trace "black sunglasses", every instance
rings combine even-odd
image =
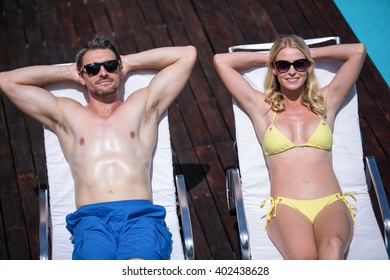
[[[297,61],[291,62],[283,60],[279,60],[274,62],[274,65],[276,69],[278,72],[283,73],[287,72],[292,64],[295,69],[295,70],[299,72],[303,72],[306,71],[309,65],[309,61],[306,59],[298,59]]]
[[[101,66],[103,66],[107,72],[113,72],[117,70],[119,63],[119,61],[117,60],[111,60],[100,63],[91,63],[86,65],[81,68],[81,72],[84,68],[89,76],[91,77],[96,75],[100,72]]]

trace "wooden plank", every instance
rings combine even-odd
[[[112,32],[119,50],[124,54],[132,53],[136,52],[137,47],[133,36],[132,35],[125,12],[125,7],[118,1],[105,1],[105,8],[108,14],[113,30]]]
[[[37,63],[41,64],[43,63],[48,64],[55,64],[64,62],[64,57],[60,39],[60,34],[57,15],[55,8],[56,8],[54,1],[44,0],[36,0],[36,9],[37,25],[40,29],[42,34],[42,43],[45,55],[45,60]]]
[[[39,221],[39,200],[37,199],[38,193],[39,184],[35,173],[32,173],[24,175],[18,177],[18,184],[20,187],[20,197],[22,204],[23,211],[25,222],[25,228],[29,230],[27,230],[27,237],[30,254],[30,259],[39,259],[39,235],[37,234],[39,231],[39,223],[36,221]]]
[[[21,203],[19,188],[17,181],[17,176],[26,172],[30,172],[34,170],[28,136],[27,135],[23,114],[11,104],[7,98],[2,96],[2,100],[4,107],[4,117],[7,121],[6,136],[1,140],[9,142],[2,145],[5,149],[2,153],[5,153],[4,162],[2,162],[5,177],[2,181],[2,186],[0,192],[1,209],[5,235],[7,242],[8,256],[12,259],[29,259],[30,257],[26,229],[24,223],[23,209]],[[11,62],[14,67],[24,66],[29,64],[24,37],[20,10],[16,2],[7,1],[4,6],[5,11],[5,22],[9,36],[9,46],[11,50]],[[14,155],[14,160],[11,156]]]
[[[159,10],[154,0],[144,0],[139,2],[142,11],[145,16],[145,20],[148,27],[149,32],[153,39],[154,47],[159,47],[172,46],[172,42],[170,39],[169,33],[164,22],[162,18]]]
[[[101,35],[105,35],[108,37],[113,38],[113,34],[111,25],[107,16],[104,5],[102,5],[100,0],[88,0],[90,1],[86,1],[86,3],[87,9],[90,15],[90,18],[93,24],[95,34]]]
[[[184,122],[191,139],[191,147],[200,145],[209,144],[212,142],[210,136],[207,131],[206,125],[199,108],[197,105],[196,101],[189,90],[185,90],[182,94],[178,95],[177,102],[178,107],[175,109],[180,110],[180,115]],[[179,130],[177,134],[172,134],[172,141],[175,142],[181,138],[181,133]],[[182,148],[177,146],[178,148]]]
[[[192,141],[189,130],[186,126],[182,119],[181,113],[177,106],[176,102],[169,107],[168,113],[169,119],[169,123],[171,138],[171,144],[174,151],[181,149],[187,149],[192,147]],[[184,93],[181,95],[185,95]]]
[[[199,227],[194,227],[198,235],[195,240],[196,252],[204,251],[204,247],[199,248],[197,242],[207,243],[210,247],[210,242],[215,246],[217,246],[216,242],[210,239],[209,231],[215,231],[211,228],[214,227],[215,219],[205,218],[204,207],[204,199],[200,199],[195,195],[195,199],[191,194],[190,199],[195,210],[196,217],[200,219],[200,223],[204,225],[203,227],[202,235]],[[189,175],[190,176],[187,180],[190,187],[191,188],[194,179],[199,178],[201,182],[205,179],[199,176],[203,176],[203,174],[197,167],[199,161],[194,153],[191,152],[191,146],[184,150],[181,144],[179,150],[175,149],[178,158],[179,165],[186,179]],[[198,112],[199,117],[197,118],[192,111],[197,108],[195,99],[189,98],[189,94],[185,95],[185,93],[190,93],[190,91],[185,91],[184,94],[180,95],[177,102],[178,103],[178,107],[182,112],[183,120],[188,119],[187,126],[198,128],[192,131],[200,132],[200,127],[205,127],[204,123],[195,127],[194,122],[202,121],[202,118]],[[163,16],[167,21],[168,31],[171,36],[172,40],[178,39],[177,36],[182,36],[181,41],[185,38],[185,34],[180,26],[174,24],[173,19],[178,16],[171,10],[167,6],[163,7],[160,6]],[[196,254],[196,259],[201,259],[207,256],[207,259],[214,258],[221,258],[221,255],[218,255],[220,249],[210,248],[210,255],[205,256]],[[196,146],[202,143],[197,142],[197,138],[189,137],[190,141]],[[209,137],[207,131],[205,131],[200,135],[203,140],[205,136]],[[183,160],[182,154],[187,154],[187,158]],[[144,8],[150,10],[153,8],[149,6]],[[218,210],[213,214],[217,217]],[[225,248],[226,248],[226,244],[219,246]],[[158,18],[153,20],[157,21],[162,19]],[[173,134],[173,143],[175,139]],[[210,220],[214,221],[211,223],[208,221]],[[205,184],[203,187],[208,188]],[[193,89],[191,80],[191,88]],[[216,224],[222,226],[222,225],[218,223]],[[198,176],[195,174],[201,174]]]
[[[371,156],[371,155],[375,156],[379,171],[385,188],[387,192],[388,201],[390,201],[390,178],[389,173],[390,175],[390,170],[389,157],[385,156],[383,151],[382,146],[379,142],[376,136],[374,131],[373,131],[370,123],[370,119],[363,118],[360,119],[360,123],[362,134],[363,147],[363,151],[366,156]]]
[[[168,28],[169,33],[173,41],[175,41],[175,39],[180,40],[181,44],[187,43],[182,39],[186,37],[184,30],[180,24],[175,24],[179,15],[177,15],[176,11],[170,3],[165,2],[165,6],[160,2],[160,10],[164,18]],[[204,117],[207,121],[208,119],[219,120],[216,118],[220,118],[219,114],[215,113],[215,118],[211,117],[209,113],[217,111],[209,107],[212,102],[208,97],[209,95],[204,88],[197,88],[199,89],[194,88],[194,83],[193,85],[190,80],[191,87],[194,93],[199,92],[203,92],[202,96],[204,97],[205,101],[197,99],[197,103],[200,104],[201,111],[209,115],[208,117]],[[201,73],[200,69],[198,72],[195,68],[192,75],[193,80],[199,81],[195,85],[201,85],[205,83],[199,83],[200,78],[196,75]],[[226,195],[223,194],[223,201],[220,199],[220,193],[216,193],[217,196],[212,195],[214,199],[218,197],[220,204],[223,204],[224,200],[226,202]],[[224,216],[225,220],[230,220],[230,224],[233,228],[234,219],[228,214]],[[211,134],[216,131],[220,130],[221,125],[215,125],[213,130],[208,130]],[[193,114],[188,114],[188,110],[183,110],[184,114],[191,116],[191,123],[195,119]],[[236,256],[239,252],[238,247],[238,242],[234,242],[236,251],[235,254]],[[225,204],[222,210],[223,213],[228,213],[226,204]],[[234,236],[228,236],[236,241],[237,236],[235,233]],[[222,182],[224,182],[224,173],[222,169]],[[225,133],[224,137],[219,140],[226,139],[226,133]],[[183,169],[188,164],[186,160]],[[194,202],[195,207],[200,203]],[[200,154],[205,154],[201,152],[203,150],[200,148]],[[221,213],[221,208],[216,210]],[[196,148],[197,153],[199,157],[198,148]],[[225,128],[221,131],[227,132]],[[199,214],[197,209],[197,216],[201,215]],[[202,108],[206,108],[203,111]],[[194,158],[190,159],[194,161]],[[211,175],[210,178],[214,178]],[[205,147],[210,147],[208,146],[202,146]],[[201,164],[202,167],[205,166]],[[191,174],[192,176],[195,174]],[[224,247],[227,245],[223,245]],[[216,164],[220,165],[219,163]]]
[[[243,14],[237,17],[240,21],[246,21],[245,25],[252,26],[251,37],[247,39],[249,43],[255,43],[270,42],[274,41],[274,39],[278,31],[276,30],[283,30],[283,33],[292,33],[292,28],[288,23],[286,15],[283,12],[282,6],[276,1],[269,0],[267,1],[245,0],[248,12],[252,16],[250,17],[246,16]],[[233,2],[232,0],[229,2]]]
[[[26,233],[24,228],[20,228],[9,232],[6,232],[7,238],[8,256],[10,260],[27,260],[31,259],[31,258],[27,241],[25,237]]]
[[[390,133],[389,126],[382,125],[387,123],[387,119],[385,118],[384,114],[378,112],[378,108],[377,104],[366,91],[360,90],[364,88],[362,84],[358,82],[359,98],[360,103],[359,109],[363,117],[368,120],[371,128],[375,133],[376,137],[378,137],[381,148],[383,149],[384,155],[389,158],[390,154]]]
[[[5,216],[5,212],[8,210],[4,208],[3,200],[8,199],[7,195],[8,187],[12,181],[12,177],[14,171],[13,166],[13,161],[10,149],[8,138],[8,133],[6,124],[5,115],[3,108],[3,102],[0,102],[0,133],[3,137],[0,137],[0,180],[1,184],[0,193],[0,243],[0,259],[8,259],[7,243],[6,234],[6,224],[4,220]],[[1,94],[1,101],[3,97]]]
[[[89,15],[89,13],[85,13],[88,9],[85,3],[85,1],[73,0],[69,0],[71,1],[68,1],[71,7],[75,26],[76,31],[78,35],[79,39],[80,46],[84,46],[96,33],[92,24],[92,20]]]
[[[18,187],[16,180],[11,182],[3,184],[0,192],[0,196],[1,212],[3,223],[4,228],[5,238],[7,242],[7,248],[10,259],[29,259],[30,254],[29,250],[27,234],[24,222],[24,215],[19,193]],[[13,178],[10,175],[9,178]],[[15,257],[12,255],[15,254]]]
[[[372,151],[375,150],[380,146],[377,141],[374,134],[369,133],[365,132],[370,130],[370,126],[365,119],[361,119],[361,128],[363,136],[363,150],[364,154],[369,155],[374,155],[378,153]],[[386,191],[387,200],[390,201],[390,194],[389,190],[390,182],[388,175],[390,171],[389,158],[384,159],[383,157],[375,157],[382,180]],[[383,221],[382,216],[380,212],[380,208],[376,196],[375,189],[369,184],[367,185],[372,188],[369,189],[371,200],[377,221],[381,230],[383,235]],[[368,135],[368,137],[363,135]]]
[[[33,168],[30,147],[24,120],[24,114],[11,104],[7,98],[3,98],[4,105],[4,109],[8,123],[9,134],[15,157],[15,164],[18,171],[22,173],[27,173],[34,169]],[[10,47],[16,53],[11,56],[16,59],[14,63],[15,67],[24,66],[28,65],[29,58],[25,55],[26,51],[26,46],[23,33],[23,28],[16,13],[18,13],[18,7],[15,5],[11,5],[7,0],[6,13],[6,23],[9,28],[7,32],[11,33],[10,42]],[[21,29],[16,31],[15,26]],[[16,3],[13,0],[12,3]]]
[[[230,138],[226,124],[221,114],[218,109],[217,103],[213,97],[205,77],[201,68],[196,65],[193,70],[192,74],[189,81],[191,89],[201,112],[200,118],[203,119],[210,135],[214,142],[220,142]],[[181,15],[175,14],[176,10],[171,7],[166,1],[164,5],[160,4],[160,9],[167,25],[169,32],[174,43],[179,42],[184,45],[189,44],[186,40],[186,31],[182,25],[176,23],[179,19]],[[191,115],[192,122],[195,118]],[[211,122],[207,120],[214,120]],[[186,110],[182,112],[187,112]],[[204,145],[205,143],[200,144]],[[183,99],[179,99],[184,101]]]
[[[8,69],[19,67],[26,66],[26,61],[28,61],[28,55],[26,51],[26,46],[24,38],[23,27],[21,23],[22,20],[20,19],[21,15],[19,12],[19,8],[16,1],[5,1],[3,4],[3,12],[5,15],[5,22],[6,28],[8,35],[8,39],[10,59],[10,66]]]
[[[192,229],[195,255],[195,259],[198,260],[209,260],[213,258],[208,245],[207,238],[205,235],[204,231],[202,229],[199,225],[201,225],[201,220],[199,220],[203,217],[198,217],[198,214],[193,201],[190,196],[188,199],[190,214]]]
[[[17,161],[17,168],[22,172],[28,173],[35,172],[35,165],[39,170],[39,174],[43,179],[46,174],[44,168],[44,153],[42,149],[34,149],[30,150],[30,145],[41,144],[43,140],[42,134],[43,134],[42,126],[29,118],[25,118],[25,123],[27,130],[28,136],[25,140],[25,144],[18,142],[16,150],[20,150],[19,146],[26,147],[19,156],[25,160],[19,162],[23,164],[21,167]],[[25,19],[23,24],[27,38],[28,50],[32,49],[36,50],[33,55],[30,55],[30,61],[34,64],[43,64],[47,63],[47,58],[44,49],[43,39],[41,35],[41,30],[37,21],[38,16],[27,16]],[[22,13],[35,10],[35,5],[30,1],[20,1],[20,9]],[[17,127],[18,131],[24,125],[21,118],[21,121]],[[24,155],[27,153],[31,154],[31,158]],[[18,137],[15,141],[23,140]],[[25,65],[30,62],[25,61]]]
[[[1,199],[0,202],[0,260],[6,260],[8,259],[8,255],[6,237],[4,227],[4,223],[2,218],[1,203]]]
[[[218,111],[223,117],[224,124],[219,124],[225,126],[229,133],[226,137],[233,138],[234,136],[234,121],[232,109],[232,105],[230,95],[227,91],[216,72],[212,62],[214,54],[213,49],[213,42],[219,42],[218,38],[219,34],[209,34],[208,30],[215,30],[210,22],[201,22],[198,16],[202,6],[197,7],[198,14],[196,14],[191,5],[186,5],[181,1],[177,2],[178,8],[183,18],[186,18],[185,23],[185,27],[189,35],[190,41],[198,50],[198,60],[203,73],[207,80],[204,83],[205,89],[194,89],[194,93],[198,99],[205,95],[213,105],[215,111]],[[192,76],[195,77],[195,84],[199,83],[197,79],[204,79],[197,71],[197,68],[195,68]],[[213,115],[212,119],[220,123],[221,121]],[[214,39],[209,43],[208,38],[212,37]],[[206,84],[212,90],[210,91],[206,88]],[[224,138],[223,134],[219,133],[220,137]],[[200,3],[196,1],[195,5],[200,5]],[[210,120],[212,118],[206,118],[206,120]],[[191,76],[190,82],[191,84],[192,78]]]
[[[35,55],[36,52],[30,55],[32,64],[47,64],[49,60],[48,55],[58,62],[63,59],[58,58],[58,53],[54,49],[60,50],[56,37],[54,38],[48,34],[56,33],[54,28],[51,26],[56,26],[53,14],[54,7],[52,5],[52,1],[43,0],[39,0],[36,6],[32,5],[31,1],[23,1],[20,8],[24,11],[29,11],[33,8],[36,12],[36,16],[32,17],[30,16],[31,19],[25,21],[24,27],[26,26],[27,33],[32,33],[29,37],[29,45],[31,49],[40,49],[40,55]],[[45,155],[43,145],[43,130],[41,124],[27,117],[25,120],[32,153],[33,163],[37,178],[44,182],[46,180]],[[41,28],[38,28],[44,20],[45,23],[42,29],[44,31],[41,35]],[[48,48],[46,43],[47,39],[50,43]],[[53,49],[47,53],[47,49]],[[47,32],[44,30],[50,30]]]
[[[2,41],[0,45],[0,53],[3,55],[0,55],[0,71],[2,71],[9,70],[10,66],[9,63],[9,58],[11,55],[9,51],[8,44],[8,34],[6,26],[6,22],[5,13],[3,8],[2,6],[1,11],[4,12],[0,14],[0,26],[3,28],[0,28],[0,38],[2,38]]]
[[[188,187],[189,185],[186,176],[190,175],[184,175],[182,168],[187,163],[179,163],[179,158],[184,150],[192,149],[192,140],[188,134],[188,130],[183,121],[180,111],[177,107],[177,104],[174,104],[169,108],[168,113],[172,145],[173,152],[174,156],[174,174],[183,174],[185,178],[187,187],[187,197],[189,205],[190,215],[192,226],[193,236],[194,240],[195,258],[202,260],[207,259],[211,259],[211,254],[207,242],[205,234],[202,229],[199,225],[201,224],[196,210],[195,205],[190,195]],[[196,161],[196,159],[192,159],[192,161]]]
[[[187,31],[183,22],[185,18],[181,18],[184,16],[177,7],[173,0],[169,0],[165,1],[157,1],[157,7],[161,14],[162,20],[168,31],[170,38],[172,41],[173,45],[179,46],[188,45],[189,43],[189,37]],[[158,23],[161,24],[163,23]]]
[[[231,215],[229,212],[227,204],[225,183],[226,173],[221,163],[213,146],[209,145],[208,146],[196,147],[196,153],[197,155],[208,185],[220,218],[230,242],[233,251],[236,258],[240,256],[240,249],[238,239],[239,233],[235,230],[237,225],[236,217]]]
[[[23,25],[24,32],[26,37],[26,46],[28,51],[33,50],[33,55],[29,55],[30,63],[27,59],[24,63],[37,65],[38,64],[45,64],[47,60],[44,51],[43,40],[38,22],[37,21],[37,17],[35,13],[33,15],[27,16],[28,12],[35,10],[35,6],[34,2],[27,0],[19,1],[20,5],[20,9],[23,16],[23,20],[21,21],[21,25]]]
[[[137,47],[136,51],[141,51],[153,48],[153,42],[149,32],[146,24],[145,19],[140,11],[140,7],[137,1],[130,1],[122,0],[122,5],[124,8],[125,15],[128,20],[129,26],[129,30],[133,36]]]
[[[212,259],[235,259],[235,255],[224,227],[222,223],[217,209],[214,203],[212,194],[206,181],[205,180],[204,170],[209,168],[198,161],[195,150],[188,150],[177,153],[178,162],[183,173],[186,179],[187,186],[197,214],[199,218],[200,225],[204,233],[211,255]]]
[[[296,22],[296,24],[293,24],[295,29],[300,31],[303,37],[305,38],[322,37],[334,35],[327,24],[326,19],[323,15],[322,9],[318,9],[318,8],[313,1],[309,1],[304,3],[301,1],[295,1],[297,6],[302,12],[301,20]]]
[[[81,48],[75,24],[74,23],[74,19],[72,11],[72,6],[70,1],[55,1],[56,5],[54,8],[56,13],[56,19],[60,18],[62,20],[56,24],[58,24],[59,34],[58,33],[60,46],[64,53],[64,62],[75,62],[75,57],[76,51]],[[46,45],[51,46],[52,43],[48,41]],[[51,64],[56,62],[50,61]]]

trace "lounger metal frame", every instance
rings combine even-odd
[[[366,175],[367,183],[369,188],[374,188],[382,220],[383,234],[384,241],[386,248],[388,256],[390,257],[390,246],[389,242],[390,238],[390,209],[385,190],[383,184],[376,161],[374,156],[365,156],[366,170]]]

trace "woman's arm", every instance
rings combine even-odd
[[[364,45],[360,43],[353,44],[345,44],[335,45],[311,49],[311,54],[314,59],[332,59],[344,62],[330,83],[322,89],[322,94],[324,95],[326,104],[328,109],[336,112],[339,107],[342,103],[350,90],[357,80],[360,74],[366,54],[366,49]]]
[[[260,92],[253,88],[247,80],[242,75],[239,71],[247,68],[265,66],[269,60],[269,53],[245,52],[237,52],[233,53],[228,53],[216,54],[214,57],[214,65],[223,82],[229,91],[251,117],[254,112],[258,111],[259,108],[258,103],[259,97],[264,98],[263,94],[259,94]]]

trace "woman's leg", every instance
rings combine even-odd
[[[313,223],[317,246],[319,259],[344,259],[353,237],[354,224],[350,212],[343,201],[339,200],[325,207],[317,216]]]
[[[268,235],[285,259],[318,259],[317,247],[313,229],[313,225],[307,217],[298,211],[286,205],[278,204],[277,207],[277,213],[276,217],[273,217],[268,224],[267,231]]]

